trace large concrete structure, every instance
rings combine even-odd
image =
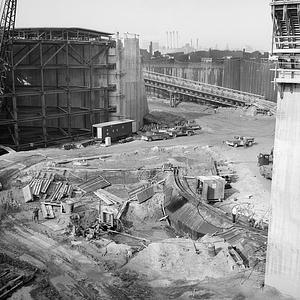
[[[93,124],[124,118],[136,119],[138,127],[142,125],[143,116],[147,111],[147,103],[143,85],[142,70],[139,52],[139,42],[137,38],[114,39],[111,34],[102,32],[77,28],[22,28],[14,31],[6,50],[9,55],[4,93],[0,95],[0,143],[16,149],[24,149],[37,146],[45,146],[83,136],[91,136]]]
[[[271,201],[272,217],[269,230],[266,274],[265,283],[284,293],[300,299],[300,177],[300,26],[300,0],[280,1],[273,0],[271,5],[274,26],[273,47],[273,54],[278,57],[278,64],[276,80],[279,91],[274,152],[274,162],[272,186]]]

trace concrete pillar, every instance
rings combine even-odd
[[[300,1],[281,1],[273,0],[271,4],[274,28],[272,54],[277,61],[277,66],[275,74],[275,81],[278,85],[279,95],[278,94],[274,151],[274,159],[272,179],[271,204],[272,215],[269,228],[265,284],[271,286],[288,295],[300,300],[300,67],[299,39],[291,35],[300,36],[298,29],[300,24],[300,14],[299,7]],[[290,29],[282,26],[282,22],[290,25]]]
[[[272,216],[269,231],[265,284],[276,288],[280,291],[296,298],[300,300],[300,84],[290,84],[285,85],[282,100],[279,95],[274,150],[274,160],[271,199]]]

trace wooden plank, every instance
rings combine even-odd
[[[33,198],[30,186],[28,185],[26,186],[22,189],[22,190],[24,198],[25,203],[29,202],[33,200]]]
[[[129,234],[116,231],[108,229],[107,231],[110,232],[117,234],[118,234],[131,238],[142,241],[150,243],[151,241],[147,239],[134,236],[133,236]]]
[[[21,281],[20,282],[13,286],[13,287],[2,294],[0,295],[0,299],[6,299],[7,296],[12,292],[24,284],[24,283],[25,282]]]
[[[100,189],[104,188],[111,185],[112,184],[103,177],[99,175],[95,178],[93,178],[79,185],[78,184],[78,188],[87,193],[90,192]]]
[[[98,191],[101,195],[105,197],[116,204],[123,204],[124,200],[105,190],[101,189],[98,190]]]
[[[137,200],[136,195],[147,188],[150,185],[146,184],[144,184],[128,191],[129,200]]]
[[[11,280],[5,285],[1,288],[0,289],[0,293],[6,292],[4,291],[9,287],[10,287],[15,284],[15,283],[23,278],[23,275],[21,275]],[[1,296],[2,298],[3,293]]]
[[[124,201],[121,207],[116,216],[116,219],[120,219],[126,208],[129,202],[128,200],[126,201]]]
[[[111,154],[102,155],[104,154],[100,155],[92,156],[78,157],[66,159],[55,161],[57,164],[62,164],[75,161],[82,160],[86,160],[99,159],[103,159],[108,158],[112,156]]]
[[[146,201],[152,197],[153,197],[154,193],[154,187],[152,186],[148,188],[136,194],[138,195],[136,195],[138,201],[140,202],[138,203],[142,203]]]
[[[111,205],[116,204],[110,200],[105,196],[99,192],[101,190],[98,190],[93,193],[101,200],[104,201],[107,205]]]

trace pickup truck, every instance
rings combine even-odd
[[[185,125],[186,127],[192,130],[201,130],[201,126],[197,124],[195,120],[188,120]]]
[[[149,141],[150,142],[156,140],[166,140],[171,138],[171,137],[168,133],[164,132],[147,132],[141,136],[141,140]]]
[[[255,142],[253,137],[235,136],[234,136],[233,140],[228,140],[227,139],[226,144],[233,147],[237,147],[241,146],[245,147],[252,146]]]
[[[190,128],[187,126],[176,126],[176,127],[169,129],[168,132],[171,137],[184,136],[190,136],[195,134],[194,130]]]

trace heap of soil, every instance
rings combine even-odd
[[[161,242],[150,244],[147,248],[140,252],[126,265],[126,268],[146,276],[149,280],[164,279],[175,281],[176,280],[202,280],[206,278],[220,278],[236,272],[231,270],[227,262],[225,247],[221,252],[221,249],[215,257],[210,257],[208,253],[208,249],[206,244],[197,242],[195,243],[191,240],[180,238],[168,239]],[[196,253],[195,247],[199,250],[199,254]]]

